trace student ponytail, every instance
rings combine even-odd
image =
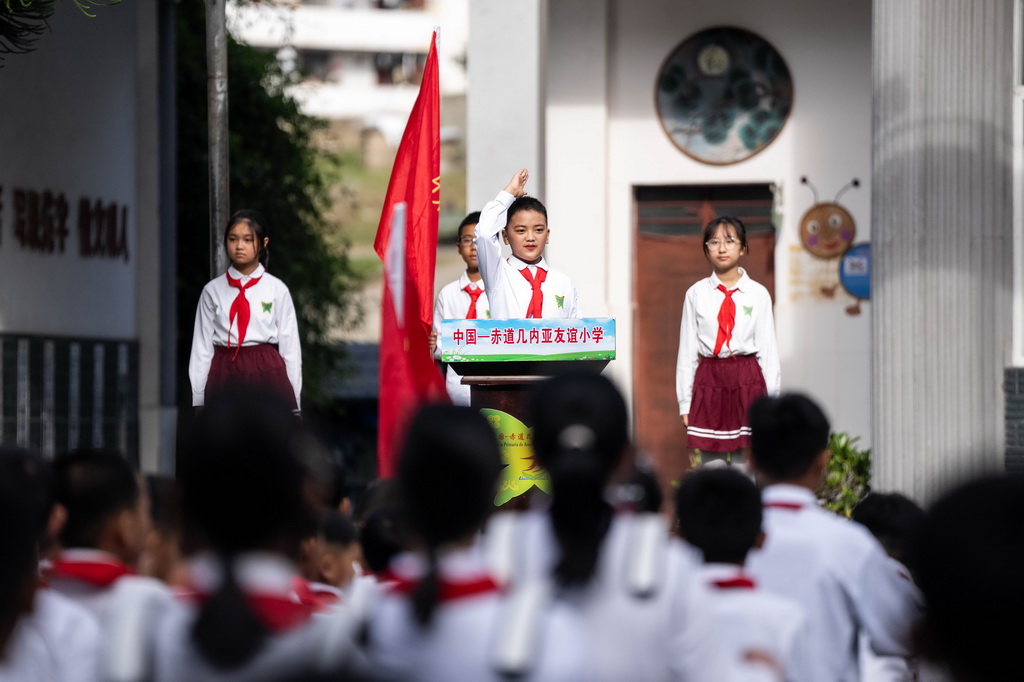
[[[427,549],[427,571],[420,580],[412,595],[412,604],[417,623],[422,627],[429,625],[432,620],[440,595],[440,584],[438,572],[437,548],[432,546]]]
[[[430,626],[441,594],[439,555],[441,547],[467,539],[483,525],[492,508],[498,475],[503,465],[493,429],[479,412],[471,408],[445,405],[423,407],[412,420],[405,439],[397,470],[398,497],[401,501],[401,520],[410,538],[425,547],[427,568],[412,594],[412,604],[416,622],[422,627]]]
[[[220,564],[223,574],[219,588],[204,603],[193,625],[192,638],[200,654],[215,667],[227,670],[238,668],[258,654],[269,632],[250,607],[236,579],[233,555],[227,554],[220,558]]]
[[[587,583],[595,572],[601,543],[608,529],[613,509],[604,498],[605,476],[594,450],[596,435],[590,427],[582,424],[569,424],[558,435],[558,449],[554,455],[549,473],[556,492],[550,508],[550,515],[555,535],[561,549],[561,555],[553,571],[558,583],[565,587],[578,586]]]
[[[595,573],[602,543],[610,525],[613,509],[604,496],[605,489],[627,446],[627,414],[624,400],[612,383],[599,374],[564,374],[539,385],[530,404],[535,457],[551,476],[553,497],[550,514],[555,536],[560,548],[560,555],[554,569],[554,577],[564,588],[586,584]]]

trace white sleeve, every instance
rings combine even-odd
[[[444,289],[442,289],[438,296],[434,307],[433,322],[433,331],[437,332],[436,345],[433,356],[436,360],[440,359],[442,350],[441,345],[441,335],[440,330],[442,319],[449,319],[444,316],[446,313],[444,303]]]
[[[295,395],[296,407],[301,409],[302,367],[301,350],[296,313],[289,290],[282,283],[276,306],[280,314],[278,326],[278,350],[284,361],[287,374]]]
[[[913,628],[922,614],[922,599],[916,587],[896,562],[892,561],[884,552],[881,546],[875,543],[873,549],[860,567],[854,586],[857,594],[852,595],[851,601],[857,611],[858,619],[873,651],[880,656],[909,656],[912,652],[910,642]]]
[[[571,285],[570,298],[569,313],[568,317],[573,318],[579,318],[583,317],[579,301],[578,291],[574,284]]]
[[[192,344],[189,363],[189,376],[192,389],[192,406],[203,406],[205,401],[205,389],[214,351],[213,337],[214,331],[214,317],[216,313],[216,307],[212,292],[208,288],[204,288],[197,307]]]
[[[497,275],[501,266],[501,254],[502,246],[500,234],[507,221],[506,217],[508,208],[515,200],[514,196],[502,190],[495,199],[488,203],[481,212],[480,218],[475,229],[478,265],[483,279],[485,290],[492,290],[497,284]]]
[[[695,306],[695,297],[691,295],[692,288],[685,296],[682,312],[680,328],[676,375],[676,386],[677,400],[679,405],[680,415],[689,414],[695,374],[698,361],[698,347],[697,326]]]
[[[768,395],[775,396],[779,394],[781,389],[781,372],[774,323],[771,296],[764,292],[763,300],[759,303],[754,330],[757,359],[765,380]]]

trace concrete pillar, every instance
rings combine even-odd
[[[526,167],[532,172],[528,190],[532,195],[544,198],[544,108],[547,0],[473,0],[470,4],[470,34],[468,52],[468,68],[467,115],[469,120],[467,146],[467,210],[478,210],[498,192],[519,168]]]
[[[1011,112],[1013,41],[1012,4],[1006,0],[874,0],[873,135],[872,275],[874,468],[872,485],[879,490],[899,489],[925,503],[953,485],[983,471],[1001,469],[1004,461],[1004,402],[1001,379],[1010,353],[1012,267]]]

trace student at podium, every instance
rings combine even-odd
[[[527,169],[520,169],[496,198],[483,208],[476,229],[476,242],[480,271],[489,297],[491,317],[495,319],[526,318],[581,318],[577,291],[570,278],[565,274],[549,267],[543,256],[549,237],[546,208],[538,199],[526,196],[525,187],[529,176]],[[502,243],[509,244],[511,257],[501,258]]]

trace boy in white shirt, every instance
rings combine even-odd
[[[430,344],[436,358],[440,358],[441,349],[437,339],[442,320],[465,319],[490,319],[490,310],[484,283],[479,269],[474,234],[481,212],[472,212],[463,219],[458,228],[456,244],[456,248],[466,265],[466,270],[458,279],[444,286],[439,292],[434,310],[433,328],[430,337]],[[470,402],[470,387],[461,383],[461,377],[449,365],[446,369],[446,387],[453,404],[469,406]]]
[[[490,302],[491,317],[495,319],[538,318],[577,318],[581,316],[576,288],[568,276],[549,267],[543,256],[549,237],[546,208],[539,200],[526,196],[525,186],[529,176],[526,169],[520,169],[503,190],[482,209],[476,232],[476,241],[480,269]],[[502,242],[511,246],[511,257],[501,258]]]
[[[767,537],[762,548],[751,553],[747,569],[765,590],[791,598],[806,610],[810,629],[809,640],[815,681],[854,682],[858,680],[858,636],[862,632],[877,655],[909,656],[911,631],[922,610],[914,585],[896,569],[876,539],[861,526],[819,507],[814,493],[823,483],[828,461],[829,422],[819,407],[804,395],[791,394],[776,398],[764,397],[750,409],[752,440],[751,464],[763,486],[764,526]]]
[[[758,589],[757,581],[743,571],[748,552],[764,541],[760,492],[749,478],[737,471],[724,468],[697,470],[685,478],[676,496],[680,535],[703,553],[704,564],[699,570],[700,577],[710,595],[711,612],[707,625],[725,651],[730,665],[733,680],[757,679],[775,673],[789,682],[813,681],[808,663],[806,615],[801,607],[792,600]]]

